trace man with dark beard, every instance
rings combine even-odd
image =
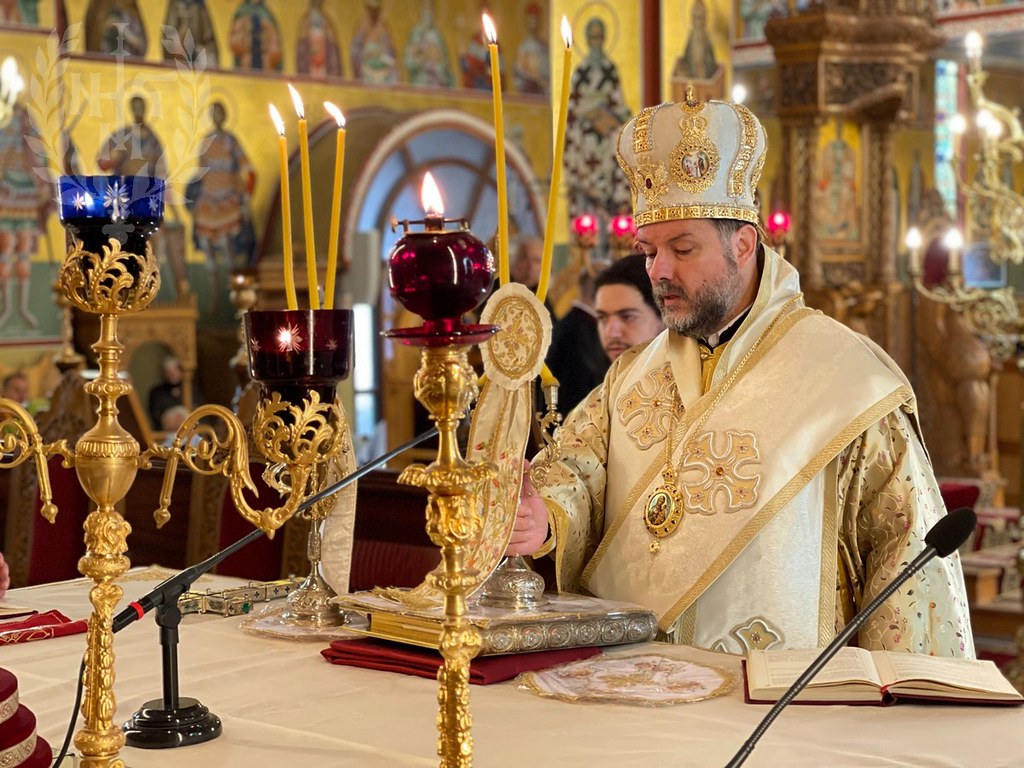
[[[902,373],[878,346],[831,319],[804,306],[797,271],[761,242],[754,194],[764,159],[765,132],[755,116],[739,104],[690,100],[647,108],[629,122],[618,137],[618,159],[630,181],[639,244],[666,329],[650,343],[616,358],[602,384],[568,418],[559,437],[560,456],[536,456],[544,483],[535,488],[527,472],[508,554],[554,555],[559,589],[644,605],[656,614],[664,640],[741,654],[756,648],[812,648],[824,645],[912,559],[925,549],[924,535],[945,512],[918,428],[914,395]],[[934,560],[886,601],[857,635],[861,647],[952,656],[974,656],[962,567],[956,557]]]

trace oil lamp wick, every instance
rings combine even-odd
[[[435,211],[429,210],[425,213],[424,220],[424,226],[426,231],[436,232],[437,231],[444,231],[445,220],[444,215]]]

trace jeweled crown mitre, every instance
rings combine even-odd
[[[743,105],[715,100],[700,102],[689,99],[682,102],[668,102],[645,108],[624,126],[618,138],[617,159],[630,182],[635,223],[640,226],[662,221],[698,218],[736,219],[757,224],[760,216],[753,198],[765,160],[766,132],[757,117]]]

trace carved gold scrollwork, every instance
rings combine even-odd
[[[465,545],[478,537],[484,523],[479,501],[481,485],[497,476],[497,467],[491,462],[467,462],[461,457],[456,438],[457,425],[477,393],[476,375],[468,363],[466,346],[424,347],[415,380],[415,396],[428,409],[439,430],[438,459],[428,466],[410,465],[400,475],[399,482],[424,487],[429,493],[426,514],[428,535],[441,549],[443,568],[431,576],[433,583],[445,593],[445,615],[439,645],[444,661],[438,675],[439,731],[438,750],[442,768],[468,768],[472,763],[473,748],[469,702],[469,662],[481,649],[483,639],[465,615],[467,593],[478,584],[477,575],[466,566]]]
[[[207,475],[222,475],[228,478],[232,500],[241,515],[270,536],[294,515],[304,498],[314,491],[310,486],[316,465],[337,457],[345,447],[344,416],[336,403],[321,403],[317,393],[313,390],[300,405],[283,402],[277,392],[259,403],[253,422],[253,437],[257,450],[272,463],[263,474],[268,483],[286,497],[285,503],[279,508],[254,509],[245,499],[245,491],[257,492],[249,471],[248,434],[236,416],[224,406],[206,405],[193,411],[177,432],[171,446],[151,446],[140,458],[141,467],[148,468],[154,456],[167,461],[159,508],[153,514],[159,528],[170,519],[169,507],[176,466],[180,460],[193,471]],[[223,438],[205,418],[224,425],[226,432]]]
[[[111,238],[108,246],[102,246],[102,255],[84,251],[81,243],[76,241],[67,256],[60,271],[59,282],[62,290],[70,302],[80,309],[91,313],[108,315],[138,312],[148,306],[156,296],[160,287],[159,267],[150,245],[146,245],[146,254],[142,256],[123,251],[117,238]]]
[[[16,467],[31,457],[35,462],[39,485],[39,493],[42,506],[40,512],[51,524],[56,520],[57,508],[53,502],[47,462],[47,458],[52,455],[62,455],[66,467],[72,466],[73,456],[64,439],[52,444],[45,444],[30,414],[19,404],[7,398],[0,398],[0,470]]]
[[[337,428],[344,421],[339,406],[334,403],[321,403],[317,392],[310,390],[308,399],[299,404],[284,402],[278,393],[272,393],[270,398],[260,401],[253,423],[253,434],[257,445],[265,457],[274,464],[312,464],[336,456],[342,448],[343,432]]]

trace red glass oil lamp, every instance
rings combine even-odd
[[[776,241],[785,237],[790,229],[791,223],[791,216],[785,211],[781,210],[777,210],[770,215],[767,222],[767,226],[768,234]]]
[[[426,173],[422,189],[422,199],[425,215],[422,221],[402,221],[403,235],[389,253],[387,273],[390,295],[408,310],[422,317],[424,321],[422,327],[393,329],[384,334],[408,344],[433,345],[452,343],[477,343],[497,331],[495,326],[471,325],[463,323],[463,315],[477,307],[489,294],[494,274],[494,259],[484,243],[471,233],[465,220],[445,219],[439,189],[431,174]],[[423,224],[423,231],[411,231],[414,224]],[[454,222],[458,228],[445,228]]]
[[[348,309],[314,310],[263,310],[246,312],[244,316],[245,335],[248,342],[250,375],[267,390],[279,392],[284,402],[301,403],[309,390],[317,391],[322,402],[334,402],[337,381],[347,378],[351,370],[352,338],[352,311]]]
[[[636,235],[636,229],[633,217],[627,214],[623,214],[612,217],[609,223],[609,233],[613,238],[633,240]]]
[[[574,218],[572,224],[572,228],[575,235],[575,244],[581,247],[592,247],[597,244],[599,229],[599,224],[596,216],[589,213],[583,213]]]

